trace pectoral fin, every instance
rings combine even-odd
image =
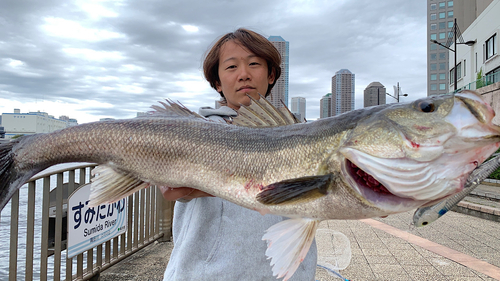
[[[293,179],[274,183],[264,187],[262,191],[257,194],[256,198],[258,202],[265,204],[277,204],[289,202],[300,199],[309,198],[314,198],[326,195],[333,177],[332,173],[321,176],[312,176]]]
[[[283,281],[288,280],[294,273],[307,254],[307,253],[314,238],[320,221],[311,219],[300,218],[285,220],[270,227],[266,232],[262,239],[268,241],[268,247],[266,251],[266,256],[270,259],[273,273],[278,278],[284,277]]]

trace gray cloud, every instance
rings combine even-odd
[[[148,106],[168,97],[179,100],[194,110],[201,106],[213,105],[218,96],[203,80],[201,65],[204,53],[218,37],[239,27],[250,28],[266,36],[279,35],[290,42],[290,97],[299,96],[307,97],[307,119],[319,118],[319,99],[331,90],[331,78],[339,69],[346,68],[356,74],[356,107],[362,107],[362,91],[370,82],[379,81],[392,93],[392,86],[399,82],[410,100],[426,95],[426,12],[425,2],[396,0],[384,1],[133,1],[76,2],[59,0],[43,1],[4,1],[0,5],[0,98],[25,102],[34,100],[63,101],[70,103],[82,103],[78,111],[100,116],[123,118],[135,116],[134,112],[148,110]],[[111,108],[96,107],[83,101],[111,104]]]

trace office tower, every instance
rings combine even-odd
[[[365,88],[364,93],[364,107],[368,107],[382,104],[386,104],[386,88],[379,82],[372,82]]]
[[[291,112],[295,114],[299,114],[300,118],[298,119],[303,122],[306,118],[306,99],[302,97],[293,97],[291,100]]]
[[[332,117],[331,103],[332,95],[333,94],[329,93],[328,94],[322,97],[320,101],[320,118]]]
[[[281,36],[271,36],[267,39],[275,46],[279,52],[281,56],[281,76],[277,81],[270,94],[267,98],[275,107],[283,107],[282,102],[288,107],[288,99],[289,77],[289,42],[284,40]]]
[[[331,108],[332,112],[332,116],[334,116],[347,112],[354,110],[355,104],[355,75],[347,69],[340,69],[332,78],[332,106]]]
[[[449,1],[427,0],[427,35],[426,39],[427,45],[427,96],[433,95],[444,94],[453,91],[453,86],[451,82],[454,78],[450,76],[449,61],[454,59],[449,57],[449,51],[443,47],[429,41],[434,39],[445,46],[449,38],[454,36],[452,32],[455,18],[457,19],[457,25],[462,32],[466,30],[471,24],[486,8],[493,0],[457,0]],[[451,38],[452,43],[454,38]]]

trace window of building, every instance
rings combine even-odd
[[[431,87],[432,92],[433,91],[437,90],[437,84],[432,84],[430,85]]]
[[[497,53],[496,42],[496,34],[495,34],[487,40],[485,44],[485,48],[486,48],[485,52],[486,56],[486,60],[487,60],[492,57]]]
[[[435,54],[431,54],[430,56],[430,60],[436,60],[437,58],[437,54],[433,53]]]
[[[439,70],[446,70],[446,63],[439,63]]]
[[[439,86],[439,90],[446,90],[446,84],[444,83],[440,83]]]
[[[431,26],[431,30],[436,30],[437,28],[437,24],[431,24],[430,28]]]
[[[439,25],[439,29],[445,29],[446,27],[446,22],[440,22]]]
[[[477,64],[478,66],[477,59],[477,51],[475,54],[475,71],[477,74],[478,69],[477,71]]]
[[[454,80],[454,69],[451,69],[449,73],[450,80],[449,83],[450,85],[454,83],[453,78]]]
[[[453,7],[453,1],[448,1],[448,7]]]
[[[437,64],[435,63],[431,63],[430,66],[431,70],[435,71],[436,69],[437,71]]]
[[[453,28],[454,22],[452,21],[448,21],[448,28]]]
[[[458,63],[456,67],[457,71],[457,79],[460,79],[462,77],[461,74],[461,63]]]
[[[443,53],[439,53],[439,59],[442,60],[446,59],[446,53],[442,52]]]
[[[465,78],[466,74],[466,61],[464,58],[463,65],[463,75]]]
[[[446,2],[440,2],[439,5],[439,9],[445,9],[446,7]]]
[[[431,43],[430,48],[430,50],[436,50],[437,48],[437,44]]]
[[[439,80],[445,80],[446,78],[446,77],[445,73],[440,73],[439,76]]]
[[[445,12],[441,12],[440,14],[439,12],[439,18],[442,19],[446,18],[446,13]]]
[[[431,81],[433,81],[437,80],[437,74],[431,74]]]
[[[436,20],[436,14],[435,13],[433,14],[430,15],[431,20]]]
[[[446,33],[445,32],[441,32],[440,34],[439,32],[439,39],[445,39],[446,37]]]
[[[436,10],[437,6],[436,4],[431,4],[430,7],[431,10]]]
[[[436,40],[437,38],[437,34],[431,34],[430,38],[432,39],[430,40]]]
[[[454,15],[453,11],[448,11],[448,18],[453,18],[453,14]]]

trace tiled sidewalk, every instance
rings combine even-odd
[[[450,212],[432,224],[422,228],[415,229],[410,226],[413,211],[381,219],[362,221],[326,221],[321,223],[320,228],[331,229],[342,233],[348,237],[351,245],[352,258],[349,266],[340,272],[346,279],[359,281],[384,280],[392,281],[399,280],[497,280],[479,271],[486,271],[488,266],[495,272],[500,272],[500,223],[477,218],[454,212]],[[105,271],[101,275],[101,281],[120,280],[161,280],[173,244],[167,243],[154,243],[118,264]],[[381,222],[385,225],[395,227],[399,233],[399,238],[383,230],[371,226],[365,222],[377,223]],[[324,269],[317,268],[316,280],[324,281],[329,280],[336,281],[341,280],[328,274]],[[410,242],[413,235],[423,238],[420,242],[424,246],[434,246],[433,250],[445,252],[438,254]],[[478,271],[461,264],[470,262],[470,257],[483,264]],[[460,252],[459,262],[444,257],[454,251],[446,251],[446,248]],[[432,242],[439,244],[437,248]]]
[[[376,220],[403,231],[402,238],[397,237],[379,229],[373,227],[362,221],[324,221],[321,227],[335,230],[344,233],[349,239],[351,243],[352,258],[351,263],[346,269],[339,272],[348,280],[498,280],[475,270],[443,256],[450,253],[450,249],[462,253],[458,259],[462,263],[471,265],[470,261],[483,262],[489,263],[491,268],[500,276],[500,236],[500,223],[484,220],[453,212],[450,212],[431,225],[414,230],[410,225],[413,211]],[[442,254],[432,252],[407,241],[413,234],[428,240],[419,241]],[[316,280],[340,280],[330,276],[322,269],[318,269]],[[442,249],[432,248],[433,242],[440,244]],[[478,266],[484,270],[485,266]]]

